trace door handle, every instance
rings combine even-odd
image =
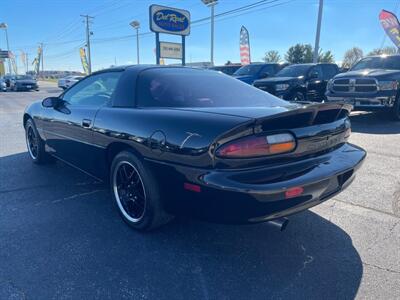
[[[91,120],[87,119],[83,119],[82,122],[82,126],[87,128],[90,127],[91,123]]]

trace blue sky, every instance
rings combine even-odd
[[[89,14],[95,16],[92,26],[92,62],[94,70],[107,67],[113,64],[131,64],[136,62],[136,46],[134,37],[128,37],[135,32],[129,25],[130,21],[135,19],[141,22],[141,32],[148,32],[148,6],[154,3],[190,10],[193,21],[210,16],[210,10],[199,0],[83,0],[14,0],[10,1],[2,0],[0,6],[0,22],[7,22],[11,50],[19,55],[21,50],[28,53],[32,60],[39,42],[44,42],[45,70],[81,70],[78,48],[85,43],[85,27],[79,14]],[[252,61],[260,61],[267,50],[277,50],[283,55],[290,46],[296,43],[314,43],[318,8],[318,0],[268,0],[272,3],[260,6],[244,14],[216,19],[215,28],[215,64],[222,64],[229,60],[239,63],[239,32],[242,24],[249,29]],[[378,16],[380,10],[384,9],[400,13],[400,0],[325,0],[322,24],[320,47],[324,50],[332,50],[336,61],[341,61],[345,51],[354,46],[361,47],[366,52],[383,45],[392,45],[390,40],[384,38],[384,33],[379,23]],[[208,61],[210,56],[210,23],[205,22],[192,26],[190,35],[186,41],[186,62]],[[140,49],[141,63],[155,63],[154,51],[155,45],[154,33],[140,37]],[[257,0],[220,0],[215,9],[216,14],[259,1]],[[180,42],[180,37],[161,34],[161,40],[165,41]],[[0,31],[0,48],[6,48],[4,33]],[[19,69],[24,68],[18,58]]]

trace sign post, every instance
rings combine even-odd
[[[156,64],[160,64],[160,58],[182,59],[182,65],[185,65],[185,36],[190,35],[190,12],[185,10],[168,7],[157,5],[152,5],[149,7],[150,21],[150,30],[155,32],[156,42]],[[159,33],[178,35],[182,36],[182,43],[180,44],[176,43],[160,42]]]

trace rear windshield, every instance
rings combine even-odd
[[[384,56],[380,57],[368,57],[361,60],[351,68],[351,70],[372,69],[383,69],[396,70],[400,70],[400,56]]]
[[[143,71],[140,75],[138,86],[138,105],[142,107],[261,107],[282,106],[287,105],[287,102],[275,97],[252,86],[242,82],[227,75],[211,71],[179,68],[175,68],[166,69],[158,68]]]

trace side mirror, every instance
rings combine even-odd
[[[60,98],[56,97],[47,97],[49,98],[45,98],[42,102],[42,106],[48,108],[55,108],[60,105],[62,100]]]
[[[318,73],[317,72],[314,72],[310,73],[309,77],[310,79],[314,79],[318,78]]]
[[[270,76],[271,75],[267,72],[265,72],[261,74],[260,78],[266,78]]]

